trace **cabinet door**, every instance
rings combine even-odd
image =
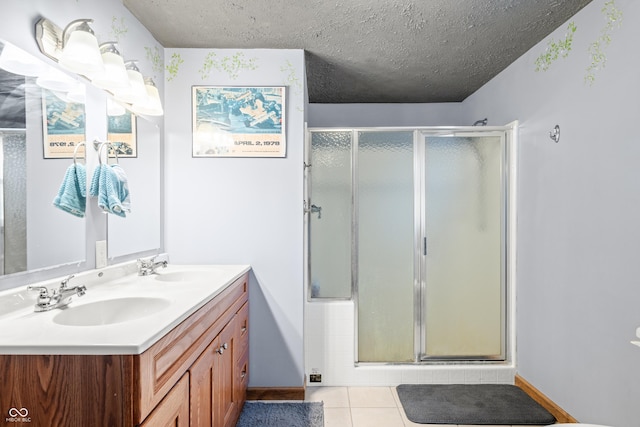
[[[233,319],[220,333],[216,338],[199,357],[189,370],[191,379],[190,392],[191,401],[190,406],[191,425],[195,427],[234,427],[237,417],[237,394],[234,389],[236,372],[235,365],[235,336],[236,326]]]
[[[189,418],[189,374],[187,373],[181,378],[171,391],[170,391],[141,425],[141,427],[189,427],[190,423]]]
[[[236,393],[234,392],[235,378],[235,364],[236,358],[235,354],[236,346],[235,344],[237,315],[222,331],[219,336],[220,343],[220,347],[218,351],[217,371],[218,387],[217,389],[219,406],[220,422],[215,424],[219,427],[231,427],[235,426],[237,412]]]
[[[198,358],[191,367],[189,371],[190,375],[190,418],[192,427],[213,427],[216,408],[217,399],[215,395],[216,379],[216,360],[218,356],[217,350],[220,348],[219,338],[216,338],[205,350]]]

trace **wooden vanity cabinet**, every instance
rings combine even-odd
[[[170,427],[190,427],[189,377],[189,374],[185,374],[181,379],[154,410],[145,420],[140,427]]]
[[[155,344],[141,356],[139,370],[141,377],[140,385],[147,383],[145,387],[141,387],[140,416],[141,421],[146,416],[144,408],[158,408],[156,401],[168,393],[167,388],[175,384],[173,378],[186,374],[189,378],[189,388],[188,392],[190,427],[233,427],[236,422],[246,397],[246,381],[240,384],[236,379],[243,368],[238,366],[236,354],[238,348],[248,349],[248,275],[244,275],[233,283],[222,293]],[[158,425],[173,425],[171,417]],[[238,322],[244,325],[244,329],[238,326]]]
[[[173,329],[140,355],[0,355],[0,408],[27,408],[32,425],[53,427],[74,426],[152,427],[161,426],[234,427],[245,400],[248,375],[248,272],[236,280],[223,291]]]

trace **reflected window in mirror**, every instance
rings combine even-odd
[[[29,54],[8,43],[0,41],[0,229],[2,233],[0,241],[0,274],[5,275],[85,262],[86,254],[85,220],[55,208],[53,203],[72,159],[68,158],[46,158],[47,136],[53,132],[47,126],[46,105],[43,86],[63,79],[51,77],[55,69]],[[70,87],[54,86],[55,92],[50,92],[62,103],[69,102]],[[75,126],[63,109],[57,112],[61,126]],[[66,74],[58,72],[75,88],[83,85]],[[86,139],[84,132],[75,130],[75,138]],[[65,140],[64,134],[59,134],[58,143],[71,143]]]

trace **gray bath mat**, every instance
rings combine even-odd
[[[501,384],[475,384],[473,385],[401,385],[397,387],[397,392],[408,419],[414,423],[429,424],[529,425],[547,425],[555,423],[555,418],[517,386]]]
[[[324,427],[323,406],[322,402],[286,402],[282,403],[270,402],[246,402],[240,416],[236,427]]]

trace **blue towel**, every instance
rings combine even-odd
[[[54,206],[77,217],[84,217],[86,206],[86,170],[84,165],[74,163],[68,167],[58,193],[53,202]]]
[[[99,186],[100,176],[102,168],[102,164],[99,164],[94,171],[91,182],[89,192],[90,196],[95,197],[97,197],[99,193]]]
[[[94,173],[90,189],[90,195],[98,198],[98,205],[104,213],[109,213],[124,217],[131,211],[130,206],[130,197],[127,178],[123,169],[118,165],[109,165],[99,164]]]

